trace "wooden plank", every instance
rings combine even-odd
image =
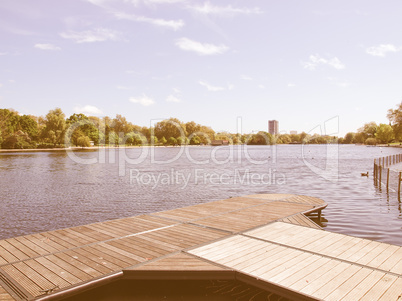
[[[61,250],[65,249],[65,247],[52,240],[51,237],[46,236],[47,232],[43,233],[41,233],[33,234],[29,235],[28,238],[29,239],[33,241],[38,245],[46,249],[50,252],[60,251]],[[33,240],[35,239],[36,241]]]
[[[29,239],[28,238],[28,237],[27,237],[22,236],[14,238],[17,240],[21,243],[28,247],[34,251],[39,255],[44,255],[49,253],[49,252],[48,248],[45,248],[36,244],[36,243]]]
[[[83,248],[79,248],[74,250],[75,252],[80,254],[95,262],[104,267],[106,267],[112,271],[115,271],[120,270],[120,267],[100,256],[95,255],[89,252]],[[97,269],[98,267],[98,265],[94,266],[91,265],[92,267]]]
[[[343,299],[348,293],[349,293],[361,282],[373,272],[373,270],[365,268],[362,268],[353,275],[347,281],[340,285],[327,296],[326,295],[325,300],[331,300],[335,301]]]
[[[178,253],[158,260],[147,263],[147,264],[132,268],[131,270],[169,270],[167,271],[175,270],[179,271],[180,270],[215,271],[220,271],[225,269],[218,266],[184,253]]]
[[[3,262],[8,263],[19,261],[19,258],[18,258],[11,253],[6,249],[1,246],[0,247],[0,253],[3,259],[4,259]]]
[[[105,247],[106,246],[102,245],[97,244],[92,246],[91,247],[109,255],[122,261],[125,262],[125,267],[128,263],[128,265],[131,265],[139,263],[139,261],[130,257],[124,255],[120,252],[115,251]]]
[[[278,282],[285,287],[289,287],[297,282],[305,283],[307,286],[308,280],[309,274],[317,270],[323,270],[325,265],[325,269],[327,268],[327,264],[332,261],[331,260],[331,259],[325,257],[317,256],[312,256],[311,259],[314,259],[314,261],[310,263],[307,259],[306,262],[308,263],[306,266],[298,265],[303,267],[297,271],[295,271],[287,277],[282,280]],[[280,276],[281,274],[277,275]]]
[[[51,270],[45,267],[35,260],[28,260],[24,262],[26,264],[34,270],[44,277],[53,284],[53,286],[47,287],[46,288],[46,289],[50,289],[56,286],[58,286],[61,288],[67,287],[71,284],[65,280]]]
[[[394,255],[396,251],[402,249],[401,247],[393,245],[389,245],[386,249],[382,251],[379,255],[374,258],[374,259],[367,263],[368,266],[372,267],[377,268],[381,267],[382,263],[384,263],[386,260]],[[395,258],[394,258],[395,260],[397,259]],[[402,260],[402,255],[401,258]]]
[[[283,258],[286,256],[291,255],[289,256],[294,256],[295,252],[295,250],[287,248],[281,247],[277,248],[279,249],[275,249],[275,251],[271,256],[271,252],[267,252],[266,255],[262,256],[261,261],[253,261],[253,263],[241,269],[243,270],[240,271],[245,272],[254,275],[264,274],[263,273],[270,269],[276,264]],[[275,264],[273,263],[276,262]]]
[[[2,266],[2,269],[9,275],[20,285],[33,296],[37,296],[41,294],[40,292],[42,288],[32,280],[12,265],[5,265],[7,266]]]
[[[260,261],[258,260],[262,260],[267,256],[273,256],[278,253],[284,251],[283,247],[277,245],[271,244],[267,245],[262,243],[261,248],[252,253],[245,255],[245,260],[242,260],[242,256],[240,256],[235,260],[228,265],[229,266],[238,270],[242,270],[247,267],[253,262]]]
[[[49,255],[45,257],[45,258],[54,264],[66,271],[80,280],[80,282],[89,280],[93,277],[80,269],[77,269],[76,266],[72,265],[68,262],[63,260],[63,259],[58,256],[53,255]]]
[[[6,240],[8,241],[7,242],[11,244],[16,248],[25,254],[29,258],[38,256],[39,254],[32,249],[27,246],[16,239],[14,238],[10,238]]]
[[[326,300],[327,299],[326,297],[333,292],[339,287],[346,282],[359,271],[363,268],[362,267],[355,265],[349,265],[346,269],[337,275],[329,281],[326,283],[312,294],[314,297],[319,298]]]
[[[402,278],[398,278],[392,285],[379,299],[380,300],[398,300],[402,299]]]
[[[382,263],[380,263],[382,264],[378,267],[386,271],[391,271],[398,274],[402,274],[402,247],[400,247],[397,251]],[[398,263],[401,263],[401,269],[399,272],[397,268]]]
[[[4,288],[0,286],[0,301],[14,301],[14,297],[13,299],[12,297]]]
[[[360,300],[368,290],[374,286],[385,274],[384,272],[374,270],[374,271],[367,276],[342,299],[345,300],[352,301],[359,300]]]
[[[111,245],[107,243],[102,243],[98,245],[103,248],[108,249],[117,253],[121,255],[120,256],[126,257],[131,259],[134,261],[141,262],[144,260],[143,258],[132,253],[128,252],[124,250]]]
[[[303,255],[302,251],[286,248],[283,252],[279,253],[280,255],[277,254],[268,260],[264,259],[261,263],[263,264],[255,269],[255,265],[252,269],[248,267],[243,270],[246,271],[254,276],[264,279],[268,278],[272,275],[271,271],[275,270],[276,271],[281,271],[281,266],[288,261],[294,262],[294,260],[298,260],[298,256]]]
[[[276,274],[270,277],[270,281],[276,283],[280,283],[278,284],[285,285],[282,283],[286,283],[284,279],[289,279],[301,271],[305,270],[308,266],[316,262],[322,258],[321,256],[316,255],[312,255],[306,252],[307,253],[303,253],[307,256],[303,260],[292,264],[291,266],[287,267],[281,272],[278,271]],[[294,282],[296,280],[289,280]]]
[[[341,262],[333,268],[327,271],[320,277],[312,281],[306,286],[302,289],[301,288],[301,292],[306,294],[311,295],[329,282],[338,275],[349,268],[352,265],[344,262]]]
[[[374,300],[379,300],[382,295],[395,283],[398,278],[398,277],[391,275],[385,275],[366,293],[360,300],[364,301],[365,300],[369,301]]]
[[[348,259],[352,256],[362,251],[363,248],[371,242],[370,240],[364,239],[360,239],[356,244],[352,246],[348,249],[346,250],[342,253],[338,255],[338,258],[345,260],[350,260]],[[349,261],[353,261],[353,259],[352,259]]]
[[[10,258],[15,257],[18,259],[16,260],[22,260],[30,258],[24,253],[13,245],[8,242],[9,241],[3,240],[1,241],[0,242],[0,246],[9,252],[1,252],[2,255],[5,259],[5,256],[8,256]],[[9,255],[10,252],[13,256],[11,257]]]
[[[383,252],[389,247],[389,245],[384,243],[379,243],[381,244],[377,244],[377,247],[373,249],[368,253],[362,257],[358,260],[356,262],[361,264],[366,265],[371,261],[374,259]]]
[[[222,264],[232,266],[242,262],[246,262],[250,260],[261,252],[263,252],[267,250],[272,247],[276,247],[274,245],[270,245],[268,246],[260,241],[256,240],[254,243],[247,242],[247,248],[244,248],[244,251],[242,252],[242,256],[239,256],[240,253],[237,248],[229,251],[227,256],[219,261]],[[259,251],[262,250],[263,248],[263,251]]]
[[[119,257],[112,256],[105,252],[101,251],[95,246],[87,246],[82,248],[84,250],[91,253],[99,258],[103,261],[104,260],[106,260],[111,263],[122,269],[131,265],[130,263],[120,259]]]
[[[212,261],[217,261],[221,263],[221,264],[225,264],[230,261],[234,258],[237,258],[238,254],[242,254],[244,256],[252,251],[255,247],[259,248],[261,246],[261,242],[257,240],[251,239],[244,239],[236,244],[230,243],[220,247],[217,249],[213,250],[213,252],[208,254],[208,259]]]
[[[78,252],[70,250],[63,252],[67,255],[87,266],[101,273],[102,274],[107,274],[113,271],[109,268],[98,262],[93,260]]]
[[[49,289],[55,287],[55,284],[50,281],[37,272],[24,262],[19,262],[12,265],[28,278],[31,280],[43,290],[44,289]]]
[[[104,274],[95,269],[85,264],[69,255],[68,255],[65,253],[60,252],[53,255],[63,260],[73,266],[78,270],[80,270],[86,273],[92,277],[98,277]]]
[[[243,237],[239,235],[234,235],[227,238],[222,239],[212,243],[206,244],[190,251],[189,252],[197,255],[198,256],[203,256],[208,253],[212,250],[226,244],[231,243],[236,243],[236,241],[243,241]]]
[[[306,275],[302,275],[304,276],[299,280],[289,286],[292,290],[300,291],[311,283],[321,278],[324,274],[340,265],[341,263],[340,261],[332,259],[325,259],[329,261],[327,263],[326,261],[324,265],[321,265],[321,262],[317,262],[317,265],[321,268],[312,270],[311,272]]]
[[[48,269],[52,271],[60,277],[64,279],[66,281],[71,284],[76,284],[80,282],[79,278],[73,275],[64,269],[60,267],[47,258],[43,257],[37,257],[39,258],[34,259]]]
[[[315,255],[311,255],[310,253],[298,251],[294,251],[293,254],[283,258],[280,260],[278,260],[278,264],[274,267],[273,267],[266,272],[257,276],[260,278],[269,280],[270,282],[279,283],[278,277],[281,273],[286,272],[290,269],[293,268],[299,264],[302,263],[310,258],[315,257]],[[279,277],[280,280],[282,278],[280,277]]]

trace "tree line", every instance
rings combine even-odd
[[[338,142],[344,144],[362,144],[373,145],[380,144],[399,143],[399,141],[402,141],[402,101],[395,109],[389,109],[387,115],[388,121],[389,119],[389,124],[384,124],[382,123],[378,124],[375,122],[370,122],[365,124],[355,132],[350,132],[346,134],[344,138],[339,138]]]
[[[175,118],[171,118],[161,121],[150,127],[134,125],[121,115],[117,114],[115,118],[88,116],[84,114],[73,114],[67,118],[60,108],[50,110],[46,116],[21,115],[13,109],[0,109],[0,147],[6,149],[21,149],[52,148],[76,146],[80,147],[99,146],[114,146],[124,145],[128,146],[151,145],[208,145],[214,140],[224,140],[231,144],[265,145],[276,144],[294,144],[305,143],[314,144],[337,143],[356,143],[369,144],[386,143],[402,140],[402,102],[396,110],[390,109],[387,116],[391,124],[377,124],[373,122],[367,123],[355,133],[351,132],[340,138],[334,136],[310,135],[304,132],[297,134],[286,134],[272,135],[264,131],[251,134],[235,134],[227,132],[216,132],[211,128],[192,121],[185,123]]]

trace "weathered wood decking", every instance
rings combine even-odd
[[[402,248],[390,245],[324,231],[303,214],[324,209],[326,205],[321,199],[303,196],[277,194],[273,195],[253,195],[234,198],[151,214],[18,237],[0,241],[0,300],[55,300],[116,279],[223,279],[237,279],[288,296],[309,299],[357,299],[361,297],[389,300],[396,299],[402,292]]]

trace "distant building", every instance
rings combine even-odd
[[[297,135],[297,131],[290,131],[290,135]]]
[[[272,135],[278,135],[279,133],[279,122],[275,120],[269,120],[268,125],[268,132]]]
[[[225,140],[213,140],[211,143],[212,146],[216,146],[229,145],[229,141]]]

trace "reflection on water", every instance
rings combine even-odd
[[[140,148],[83,152],[76,152],[74,160],[65,152],[13,153],[0,153],[0,185],[1,189],[0,238],[4,238],[118,218],[159,211],[237,196],[260,193],[289,193],[309,195],[321,198],[329,204],[323,212],[322,224],[327,230],[402,245],[402,223],[401,204],[394,193],[382,193],[373,185],[372,168],[374,158],[400,153],[400,149],[341,145],[328,151],[329,146],[321,145],[280,145],[276,146],[193,147],[183,148]],[[370,177],[361,177],[361,172],[370,171]],[[328,173],[336,170],[336,177],[327,177]],[[87,164],[91,159],[98,163]]]

